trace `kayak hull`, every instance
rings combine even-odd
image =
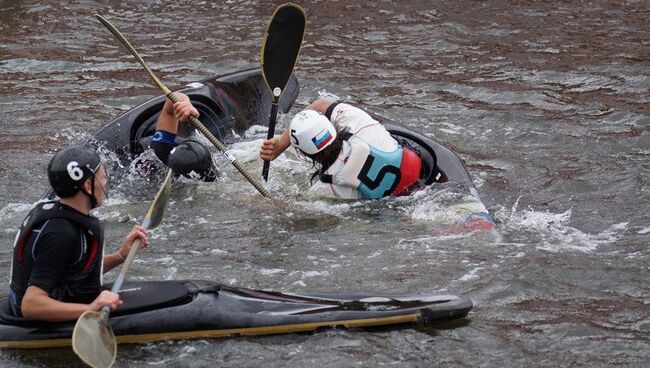
[[[470,233],[474,231],[487,231],[495,229],[495,221],[481,200],[478,192],[462,160],[452,151],[420,133],[416,132],[390,120],[376,115],[374,117],[382,123],[393,137],[403,146],[408,146],[420,154],[425,171],[423,179],[425,185],[439,184],[456,185],[464,196],[459,202],[446,207],[444,211],[432,220],[433,225],[432,232],[443,235]]]
[[[363,328],[404,324],[426,324],[437,323],[465,317],[472,308],[472,301],[468,297],[435,294],[400,297],[357,295],[300,295],[229,287],[206,281],[127,282],[120,292],[125,304],[111,315],[110,322],[118,343],[138,343],[174,339],[212,338],[310,332],[328,328]],[[24,320],[9,316],[6,298],[0,301],[0,348],[44,348],[69,346],[75,321],[64,323],[50,323]],[[157,294],[159,299],[151,302],[150,294]],[[117,312],[124,308],[123,314]]]
[[[174,91],[187,94],[200,114],[199,120],[215,137],[225,144],[231,143],[237,135],[242,136],[252,125],[267,125],[271,110],[272,98],[265,84],[260,67],[213,77],[189,84]],[[153,136],[158,117],[166,100],[166,96],[161,95],[132,108],[132,109],[109,122],[94,134],[94,139],[98,144],[128,160],[141,153],[149,141],[145,138]],[[288,112],[299,93],[299,85],[296,77],[292,75],[278,103],[278,111],[284,113]],[[187,137],[195,130],[182,123],[178,131],[178,136]]]

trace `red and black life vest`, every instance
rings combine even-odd
[[[44,202],[37,205],[30,212],[25,219],[16,238],[14,246],[11,276],[10,299],[14,314],[20,315],[20,306],[29,282],[32,267],[35,261],[34,256],[38,257],[35,251],[39,237],[49,229],[45,225],[50,219],[64,219],[71,222],[78,231],[79,245],[79,256],[77,261],[67,266],[61,284],[52,291],[49,296],[60,301],[86,303],[92,302],[101,290],[101,282],[103,255],[103,228],[100,222],[96,217],[83,214],[58,202]]]

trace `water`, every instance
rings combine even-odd
[[[649,222],[650,142],[650,7],[644,1],[544,3],[478,2],[309,1],[307,34],[296,73],[303,86],[295,110],[279,119],[286,123],[294,111],[327,92],[422,131],[445,144],[464,159],[486,205],[499,221],[497,234],[436,235],[429,224],[444,202],[433,188],[417,197],[346,203],[306,202],[299,193],[307,187],[304,164],[291,154],[272,164],[270,189],[300,211],[282,208],[265,201],[222,159],[223,176],[217,183],[174,182],[165,222],[152,233],[152,246],[138,257],[129,277],[143,280],[194,278],[218,280],[232,285],[288,291],[406,293],[436,291],[468,294],[477,305],[464,322],[450,326],[371,331],[325,331],[316,334],[153,343],[120,347],[117,366],[224,367],[290,366],[319,367],[363,366],[646,367],[650,354]],[[180,85],[208,76],[256,66],[265,23],[277,4],[253,1],[183,3],[169,2],[80,2],[64,7],[53,1],[35,5],[19,2],[0,2],[0,120],[0,278],[8,279],[12,243],[17,225],[46,188],[45,167],[54,150],[83,141],[110,119],[158,93],[141,69],[92,16],[96,11],[115,23],[169,86]],[[129,227],[141,219],[158,183],[133,174],[127,182],[113,187],[109,204],[97,213],[107,224],[107,246],[112,250]],[[79,364],[69,348],[28,352],[0,351],[1,367],[66,367]],[[251,169],[259,170],[256,151],[263,133],[233,147]]]

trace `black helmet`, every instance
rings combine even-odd
[[[167,163],[170,168],[176,173],[195,179],[200,179],[206,181],[212,181],[216,180],[217,170],[213,163],[211,155],[207,148],[197,141],[191,140],[186,140],[175,147],[170,153]]]
[[[93,149],[83,146],[72,146],[64,149],[55,154],[50,161],[48,167],[48,179],[54,191],[59,197],[64,198],[73,196],[81,190],[82,185],[86,179],[93,176],[99,169],[101,164],[101,160],[99,156]]]

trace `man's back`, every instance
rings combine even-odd
[[[90,235],[87,228],[65,216],[88,218],[88,222],[92,224],[97,220],[93,217],[82,215],[69,207],[56,203],[38,206],[28,216],[28,222],[22,229],[14,248],[10,293],[14,314],[19,315],[21,303],[26,290],[30,286],[35,286],[43,290],[53,298],[62,301],[87,303],[95,298],[101,287],[100,274],[101,263],[97,262],[97,257],[101,258],[99,243],[100,239]],[[52,206],[49,210],[44,210],[40,207]]]

